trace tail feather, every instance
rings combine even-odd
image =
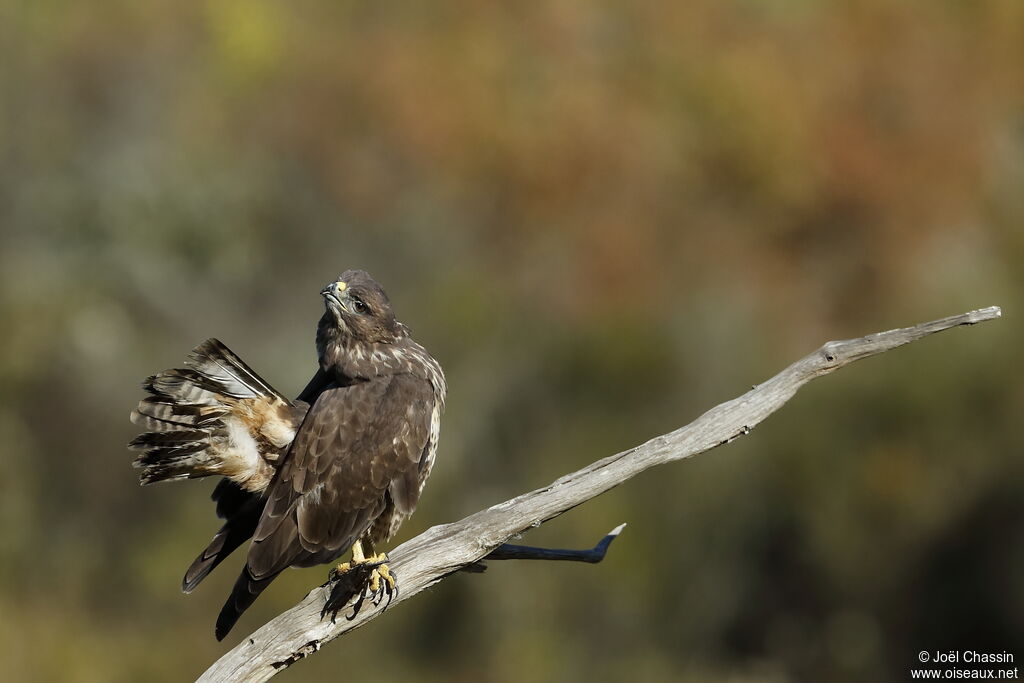
[[[141,434],[128,444],[129,449],[145,451],[136,458],[133,465],[142,470],[140,478],[142,484],[202,477],[217,473],[217,462],[206,452],[209,447],[211,439],[225,436],[226,430],[185,430],[178,429],[167,432],[152,432]]]
[[[244,509],[257,494],[244,490],[241,486],[226,478],[220,480],[211,495],[211,500],[215,503],[217,517],[221,519],[230,519]]]
[[[209,339],[191,351],[186,364],[202,376],[210,380],[219,392],[236,398],[251,398],[259,396],[271,396],[285,403],[290,402],[266,382],[229,349],[216,339]]]
[[[155,448],[176,448],[193,445],[205,446],[204,442],[212,433],[205,430],[191,430],[177,429],[169,432],[152,432],[144,433],[136,437],[128,444],[128,448],[134,450],[147,450]]]
[[[269,585],[277,577],[276,573],[262,579],[252,579],[247,566],[244,567],[218,617],[215,629],[215,635],[218,641],[223,640],[237,622],[242,613],[251,606],[256,599]]]
[[[151,396],[142,400],[132,413],[130,418],[133,423],[156,432],[180,429],[184,430],[211,425],[230,412],[224,407],[175,403],[162,396]]]
[[[273,471],[267,460],[278,457],[281,446],[261,443],[260,429],[266,425],[252,420],[262,404],[264,412],[273,407],[291,407],[291,404],[218,340],[209,339],[192,350],[186,361],[186,367],[167,370],[149,377],[142,386],[148,394],[131,413],[131,421],[149,431],[130,442],[129,448],[145,451],[133,463],[141,470],[140,479],[143,484],[221,474],[230,476],[250,487],[265,485]],[[280,425],[275,425],[278,434],[282,431]]]
[[[225,558],[254,534],[265,502],[262,494],[272,477],[279,459],[288,447],[309,405],[289,402],[218,340],[210,339],[193,349],[186,359],[185,367],[167,370],[147,378],[143,385],[147,395],[131,413],[131,421],[147,431],[129,442],[129,448],[142,452],[135,459],[142,484],[224,474],[213,494],[218,516],[227,521],[186,571],[181,588],[189,593]],[[222,638],[273,577],[254,580],[244,571],[217,624],[218,638]]]
[[[225,396],[232,397],[228,392],[219,390],[218,385],[209,378],[190,368],[176,368],[164,371],[147,379],[144,389],[156,395],[171,399],[177,403],[196,405],[218,405]]]
[[[187,570],[182,581],[182,592],[189,593],[215,568],[236,549],[252,536],[258,524],[263,508],[263,500],[259,496],[251,495],[250,499],[238,510],[231,515],[206,548],[200,553]]]

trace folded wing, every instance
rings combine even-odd
[[[249,551],[247,563],[217,622],[217,636],[221,639],[270,581],[287,566],[309,566],[335,560],[372,528],[381,528],[385,537],[398,525],[386,516],[407,516],[414,508],[429,470],[427,460],[433,453],[428,447],[435,397],[429,381],[409,374],[383,376],[348,386],[328,388],[316,399],[266,496],[266,503]]]

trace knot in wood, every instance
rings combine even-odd
[[[821,347],[821,354],[825,361],[830,364],[835,363],[838,357],[838,344],[835,342],[828,342]]]

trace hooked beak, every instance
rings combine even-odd
[[[343,300],[344,294],[348,284],[343,281],[337,281],[327,285],[321,290],[320,294],[324,297],[325,301],[329,306],[333,304],[341,308],[345,308]]]

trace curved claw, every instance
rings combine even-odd
[[[366,564],[358,564],[340,572],[337,568],[332,569],[325,585],[331,584],[331,592],[321,612],[321,620],[330,612],[332,624],[336,621],[336,615],[354,598],[359,594],[359,598],[353,606],[355,610],[351,618],[357,614],[362,605],[363,600],[362,596],[363,590],[369,580],[370,573],[375,568]]]
[[[345,618],[350,621],[357,616],[367,597],[376,608],[387,597],[385,611],[398,591],[398,585],[394,574],[385,563],[386,557],[381,556],[379,561],[358,562],[354,564],[344,563],[331,570],[327,582],[323,585],[331,584],[331,592],[321,611],[321,620],[330,613],[332,623],[336,623],[336,616],[354,597],[353,612]]]
[[[386,564],[377,568],[377,574],[374,578],[379,578],[379,585],[373,586],[372,579],[370,590],[373,597],[372,604],[376,607],[380,605],[386,596],[387,601],[384,605],[383,610],[387,609],[398,592],[398,585],[397,578]]]

